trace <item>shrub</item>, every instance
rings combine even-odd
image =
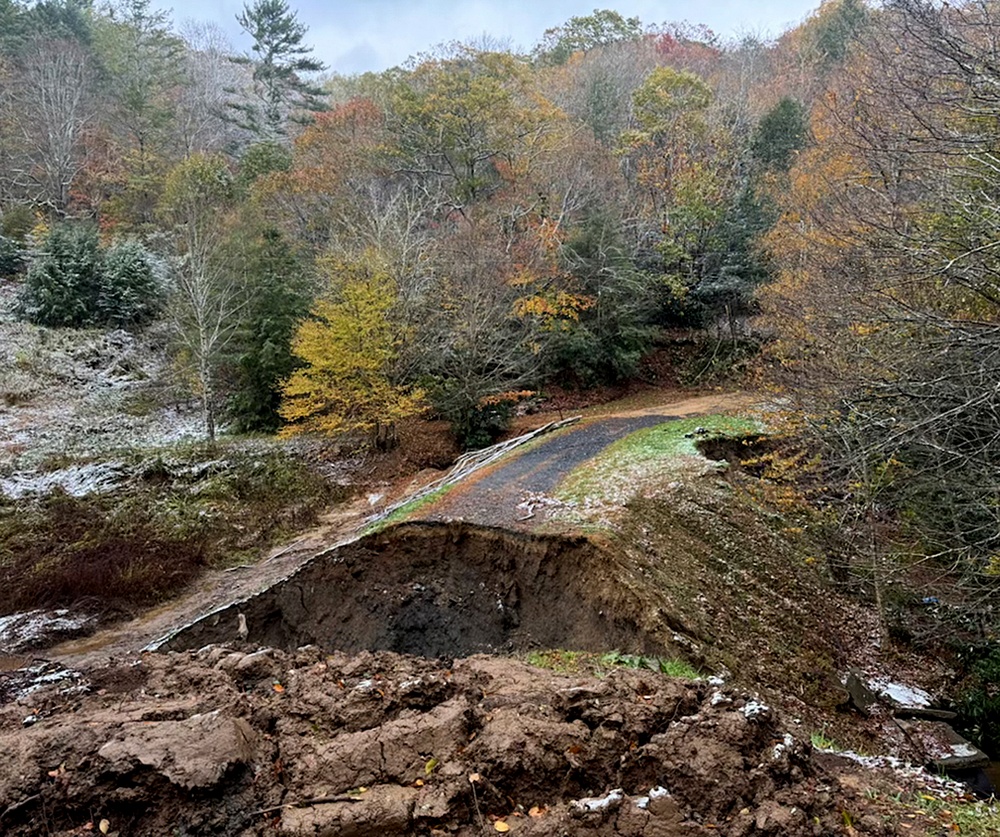
[[[96,319],[99,323],[119,327],[144,323],[153,318],[161,306],[163,295],[162,283],[157,278],[153,257],[138,241],[126,240],[114,245],[105,252],[100,280],[100,289],[96,304]]]
[[[100,248],[96,227],[78,224],[57,226],[52,230],[28,271],[18,310],[19,316],[39,325],[76,327],[99,326],[130,326],[149,320],[157,311],[162,300],[162,289],[155,272],[153,257],[136,241],[123,241],[104,251]]]
[[[19,244],[14,240],[0,236],[0,278],[13,276],[19,273],[23,270],[25,263],[25,255]]]
[[[40,325],[81,327],[93,324],[96,302],[101,288],[100,271],[101,256],[96,228],[89,225],[63,225],[53,229],[43,246],[39,256],[29,268],[19,307],[19,316]]]

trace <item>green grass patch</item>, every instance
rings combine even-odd
[[[669,469],[671,461],[701,456],[696,446],[699,441],[722,437],[738,437],[760,431],[760,426],[754,420],[738,416],[716,414],[707,416],[684,418],[637,431],[610,445],[598,456],[575,469],[560,483],[555,493],[558,498],[577,503],[590,499],[605,499],[621,504],[634,492],[636,484],[644,479],[662,475],[665,469]]]
[[[823,750],[831,750],[838,751],[842,749],[833,739],[826,737],[825,730],[814,732],[810,735],[810,742],[813,748]]]
[[[922,793],[914,796],[893,798],[905,809],[910,812],[904,821],[911,824],[915,820],[914,813],[919,814],[920,821],[928,829],[927,833],[941,833],[965,835],[969,837],[994,837],[1000,833],[1000,805],[995,798],[987,801],[972,801],[956,799],[944,799],[928,794]]]
[[[524,660],[531,665],[549,670],[566,673],[587,673],[601,675],[617,668],[642,669],[664,674],[671,677],[695,680],[701,676],[699,672],[684,660],[652,657],[641,655],[626,654],[616,650],[604,653],[573,651],[555,649],[528,653]]]
[[[453,486],[449,485],[441,487],[426,495],[413,499],[396,509],[387,516],[371,523],[362,530],[361,537],[373,534],[391,526],[405,521],[418,511],[432,504],[447,493]]]

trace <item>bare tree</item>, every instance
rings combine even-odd
[[[191,371],[201,403],[207,438],[214,443],[217,428],[219,371],[238,333],[241,313],[246,304],[241,277],[224,258],[224,243],[228,234],[227,214],[233,194],[228,170],[222,158],[198,154],[182,162],[168,176],[161,205],[161,215],[172,227],[177,257],[177,267],[170,309],[175,338],[181,349],[181,357]]]
[[[248,68],[230,60],[234,50],[220,27],[211,23],[187,21],[180,26],[182,36],[187,48],[184,54],[184,81],[177,93],[174,125],[176,140],[185,156],[197,152],[220,152],[247,144],[251,139],[251,135],[234,124],[227,116],[227,105],[241,91],[249,91],[252,82]]]
[[[93,115],[94,106],[90,91],[92,76],[90,58],[77,42],[36,37],[25,47],[19,72],[15,74],[4,98],[22,115],[20,119],[19,153],[11,154],[11,176],[24,197],[51,208],[55,213],[64,214],[69,204],[71,188],[84,163],[83,139],[85,130]]]

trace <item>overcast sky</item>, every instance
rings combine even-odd
[[[626,17],[638,16],[644,24],[683,21],[705,24],[723,37],[748,32],[776,35],[802,19],[818,5],[818,0],[765,0],[761,2],[730,2],[726,0],[663,0],[656,2],[629,0],[602,5],[594,0],[360,0],[340,0],[336,3],[319,0],[289,0],[289,4],[309,30],[307,42],[332,71],[348,74],[370,70],[379,71],[400,64],[410,56],[445,41],[467,41],[485,34],[510,40],[512,49],[532,47],[548,28],[562,24],[571,17],[590,14],[596,8],[613,8]],[[238,50],[250,46],[234,19],[243,7],[242,0],[154,0],[154,4],[172,11],[175,25],[187,19],[212,21],[223,27]]]

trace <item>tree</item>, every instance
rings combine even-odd
[[[388,129],[395,135],[399,150],[398,170],[438,196],[445,212],[463,214],[468,218],[467,208],[488,198],[525,171],[534,159],[547,150],[553,124],[562,116],[538,93],[529,64],[509,54],[482,52],[459,45],[451,56],[424,61],[410,73],[397,75],[390,90],[387,117]]]
[[[322,89],[304,80],[300,74],[319,72],[326,68],[323,63],[308,56],[312,49],[301,44],[308,28],[300,22],[284,0],[254,0],[252,5],[246,5],[237,19],[240,25],[253,39],[252,55],[233,60],[252,68],[253,101],[238,100],[228,102],[238,124],[262,140],[278,140],[286,136],[288,121],[305,121],[309,114],[326,110]]]
[[[153,257],[136,241],[120,241],[105,250],[100,246],[96,229],[92,224],[65,223],[55,226],[42,245],[26,276],[19,307],[19,315],[35,323],[51,326],[79,327],[96,326],[126,327],[143,324],[159,310],[163,295],[162,282],[157,274]]]
[[[173,236],[177,262],[170,311],[174,336],[181,350],[181,359],[190,371],[201,403],[207,437],[211,443],[215,441],[219,403],[219,374],[241,325],[240,315],[247,305],[241,278],[226,257],[225,243],[229,234],[228,217],[235,194],[231,173],[222,157],[197,154],[177,165],[167,177],[159,208],[160,217],[169,227]]]
[[[877,591],[898,560],[909,555],[963,581],[966,624],[982,623],[986,603],[995,596],[1000,542],[1000,439],[996,432],[1000,403],[1000,304],[998,134],[1000,69],[993,42],[1000,23],[992,3],[951,5],[917,0],[896,0],[871,25],[849,66],[840,71],[833,91],[812,113],[813,145],[796,157],[780,221],[768,240],[781,274],[764,299],[774,342],[775,373],[796,395],[823,445],[829,483],[839,487],[843,519],[852,525],[872,562],[869,576]],[[881,552],[875,535],[890,512],[906,523],[905,543]]]
[[[20,316],[34,323],[50,326],[82,327],[94,324],[97,303],[101,290],[101,256],[96,228],[88,224],[60,224],[53,229],[42,246],[40,254],[29,268],[19,305]]]
[[[107,17],[99,18],[95,30],[95,43],[103,68],[103,91],[109,103],[108,122],[112,125],[122,171],[116,197],[118,220],[135,229],[145,229],[151,225],[165,170],[170,135],[174,127],[175,92],[183,80],[183,42],[170,33],[167,13],[150,9],[150,0],[120,0],[120,4],[110,9]]]
[[[413,351],[419,355],[415,364],[428,391],[428,399],[441,416],[451,423],[454,435],[464,447],[483,447],[506,428],[505,402],[509,402],[508,394],[524,390],[529,383],[537,381],[542,357],[537,341],[537,319],[518,313],[518,303],[525,298],[526,288],[510,280],[514,275],[506,239],[499,228],[483,225],[457,230],[437,247],[433,283],[423,299],[419,329],[411,342]]]
[[[615,10],[595,10],[591,15],[571,17],[564,25],[546,30],[542,42],[535,48],[535,54],[542,62],[555,65],[565,64],[576,52],[583,52],[621,42],[636,40],[643,36],[642,24],[638,17],[625,18]]]
[[[135,240],[122,240],[109,247],[104,253],[102,266],[100,289],[96,303],[96,310],[100,323],[115,327],[124,327],[142,324],[152,319],[161,310],[164,294],[164,286],[160,266],[148,250]]]
[[[285,433],[315,432],[330,433],[361,431],[369,433],[371,442],[381,450],[396,444],[396,422],[421,410],[422,391],[397,384],[392,377],[402,338],[390,315],[395,302],[394,285],[387,270],[374,253],[369,253],[354,264],[328,260],[322,265],[331,283],[331,293],[315,303],[310,317],[300,325],[293,342],[293,349],[303,366],[294,372],[283,387],[284,401],[279,413],[288,421]]]
[[[91,59],[83,45],[74,40],[55,40],[39,35],[20,46],[19,72],[14,75],[13,83],[0,96],[9,99],[10,107],[20,114],[19,131],[9,169],[21,195],[34,203],[44,205],[56,216],[65,216],[70,203],[73,184],[83,167],[83,136],[96,110],[92,88],[93,76]]]
[[[805,146],[808,136],[808,120],[804,107],[796,100],[785,97],[761,118],[750,142],[750,152],[753,157],[763,168],[781,171],[788,171],[794,161],[794,155]]]
[[[312,297],[312,284],[301,260],[297,258],[287,241],[274,228],[253,229],[251,236],[236,235],[230,245],[240,249],[233,259],[243,273],[246,304],[241,313],[239,330],[234,339],[235,370],[232,396],[229,401],[228,413],[240,430],[274,432],[280,425],[281,386],[302,362],[292,352],[292,340],[298,326],[308,313]]]
[[[221,28],[215,24],[187,21],[179,28],[186,47],[183,53],[183,82],[175,92],[175,111],[172,134],[173,141],[179,151],[185,156],[198,152],[219,153],[243,146],[252,139],[249,134],[227,118],[227,104],[231,99],[231,91],[246,88],[250,81],[248,68],[230,61],[233,50]]]

